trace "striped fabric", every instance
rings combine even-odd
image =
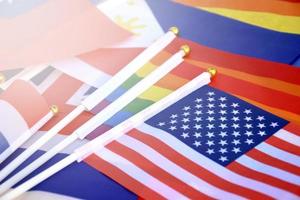
[[[176,2],[180,3],[194,7],[213,13],[226,17],[234,19],[242,22],[272,30],[289,33],[300,34],[300,6],[299,2],[278,1],[270,0],[256,2],[248,0],[239,2],[232,0],[211,1],[207,0],[177,0]]]
[[[192,7],[171,1],[148,0],[147,2],[157,20],[165,31],[171,26],[175,24],[178,26],[181,31],[181,37],[185,38],[204,45],[237,54],[245,55],[282,63],[293,64],[300,54],[300,50],[298,44],[300,39],[300,35],[277,31],[273,30],[270,28],[261,27],[233,19],[228,17]],[[290,27],[298,27],[298,20],[293,19],[290,23]],[[261,20],[261,23],[273,23],[269,20]],[[254,20],[253,16],[250,20]]]
[[[145,199],[273,199],[298,199],[300,195],[300,178],[299,173],[300,165],[299,148],[300,144],[299,127],[295,128],[292,123],[286,126],[287,121],[264,111],[230,95],[210,87],[204,87],[189,95],[167,108],[161,111],[142,125],[96,152],[85,161]],[[287,147],[291,147],[296,153],[291,152]],[[279,148],[285,144],[289,145],[284,148]]]

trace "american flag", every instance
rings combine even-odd
[[[170,199],[300,199],[300,186],[299,129],[287,121],[222,91],[216,89],[209,86],[205,86],[188,95],[169,107],[161,111],[144,123],[88,158],[86,161],[104,173],[142,197],[148,199],[159,199],[163,198]]]

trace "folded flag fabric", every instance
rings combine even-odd
[[[247,0],[242,2],[238,2],[230,0],[214,1],[200,0],[202,1],[188,0],[177,0],[177,2],[181,3],[201,9],[213,13],[230,18],[246,23],[272,30],[289,33],[300,34],[300,4],[293,2],[277,1],[269,0],[256,3],[252,1]]]
[[[0,21],[1,35],[0,42],[2,46],[0,53],[0,60],[1,70],[6,69],[26,66],[30,66],[62,59],[73,56],[102,47],[111,46],[120,42],[129,37],[131,34],[115,24],[99,11],[91,2],[84,0],[77,0],[69,4],[69,1],[64,0],[60,1],[30,1],[29,3],[20,1],[13,1],[10,3],[1,0],[0,5],[1,12]]]
[[[180,28],[182,37],[210,47],[235,53],[283,63],[293,64],[295,60],[300,54],[300,48],[298,44],[300,41],[300,35],[296,34],[292,34],[275,31],[248,24],[199,9],[183,5],[175,2],[169,1],[149,0],[147,2],[158,21],[164,30],[165,30],[172,25],[175,24]]]
[[[196,91],[180,100],[171,106],[163,110],[140,126],[100,150],[85,160],[90,164],[142,197],[148,199],[180,199],[251,199],[274,198],[294,199],[299,198],[299,189],[300,179],[299,174],[300,160],[298,156],[272,145],[269,141],[282,137],[298,139],[287,143],[299,150],[299,138],[298,133],[286,131],[285,125],[289,122],[217,89],[207,86]]]
[[[0,134],[0,161],[2,162],[8,156],[12,153],[34,133],[54,116],[55,111],[51,110],[47,102],[35,88],[35,87],[28,82],[21,80],[16,80],[9,88],[0,94],[0,105],[1,109],[0,116],[1,121]]]

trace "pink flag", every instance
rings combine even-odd
[[[0,16],[0,30],[1,34],[0,41],[1,46],[0,51],[0,70],[38,64],[52,61],[76,55],[102,47],[110,46],[124,40],[130,36],[130,34],[116,25],[105,16],[90,2],[86,0],[75,0],[71,2],[66,0],[52,0],[40,4],[22,13],[10,17]],[[11,6],[18,3],[12,1]]]

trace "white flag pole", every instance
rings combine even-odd
[[[23,144],[35,133],[50,120],[54,116],[58,113],[58,109],[57,106],[53,105],[52,105],[49,112],[32,126],[32,127],[25,132],[21,134],[21,136],[15,141],[6,149],[0,154],[0,164],[4,161],[14,152]]]
[[[116,89],[125,81],[137,71],[141,68],[150,60],[175,39],[179,31],[176,27],[172,27],[169,31],[151,45],[141,53],[107,82],[88,97],[77,107],[64,118],[60,121],[54,126],[46,133],[23,152],[3,169],[0,172],[0,182],[5,178],[14,170],[19,166],[35,152],[63,129],[67,125],[71,122],[83,112],[87,110],[91,110],[99,103],[107,97],[110,93]]]
[[[136,127],[153,116],[157,113],[171,105],[176,102],[180,99],[198,89],[210,83],[210,79],[216,74],[216,70],[211,67],[208,71],[203,73],[195,78],[166,97],[150,106],[142,111],[136,114],[130,118],[89,142],[81,147],[77,148],[74,152],[62,160],[30,179],[7,193],[0,198],[4,200],[14,199],[35,186],[48,178],[59,171],[63,169],[72,163],[76,161],[80,162],[87,157],[92,154],[96,151],[102,148],[109,143],[115,140],[125,134],[132,129]]]
[[[124,94],[106,107],[100,112],[76,130],[70,135],[62,141],[56,145],[47,152],[38,158],[20,171],[2,184],[0,187],[0,194],[8,190],[12,186],[21,180],[35,170],[54,156],[66,147],[78,139],[82,139],[117,113],[128,104],[145,91],[166,75],[178,65],[183,62],[183,58],[189,51],[188,46],[183,46],[181,50],[175,54],[147,76],[130,89]]]

